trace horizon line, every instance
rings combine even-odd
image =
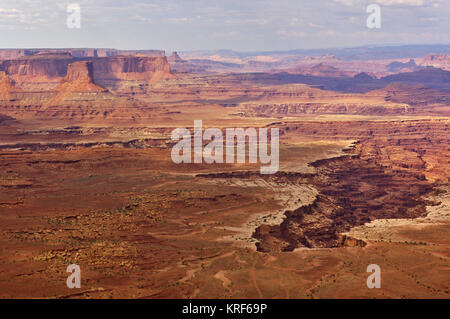
[[[415,44],[385,44],[367,45],[353,46],[331,47],[304,48],[281,50],[277,49],[269,50],[244,50],[228,49],[224,48],[220,49],[206,49],[184,50],[179,50],[151,48],[142,49],[132,48],[123,49],[111,47],[0,47],[0,50],[43,50],[47,49],[54,50],[86,49],[99,50],[107,50],[130,51],[153,51],[176,52],[197,52],[202,51],[207,52],[228,51],[242,53],[261,53],[284,52],[309,51],[320,50],[330,50],[353,49],[371,48],[396,47],[415,47],[448,46],[450,49],[450,44],[441,43],[427,44],[422,44],[419,43]]]

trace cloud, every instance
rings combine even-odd
[[[265,25],[269,23],[271,21],[268,19],[263,19],[233,19],[232,20],[228,19],[224,21],[226,24],[239,25]]]
[[[437,2],[434,0],[376,0],[376,2],[382,5],[389,6],[399,5],[418,6],[430,5]]]
[[[179,17],[175,18],[167,18],[166,21],[172,23],[193,23],[195,20],[195,18],[185,17]]]
[[[5,8],[1,7],[0,10],[0,20],[1,20],[10,24],[10,28],[16,29],[14,24],[19,23],[19,25],[23,26],[28,30],[32,29],[36,29],[36,27],[29,27],[33,24],[43,23],[47,21],[47,19],[42,17],[40,12],[33,12],[29,11],[29,12],[15,8]]]
[[[353,6],[361,3],[361,0],[333,0],[334,2],[342,4],[348,6]]]
[[[285,0],[281,1],[265,0],[105,0],[0,0],[0,29],[2,36],[1,47],[72,46],[76,47],[95,46],[130,48],[152,48],[184,50],[210,49],[260,50],[310,48],[337,46],[354,46],[391,43],[450,43],[449,22],[450,0]],[[66,29],[67,3],[79,3],[82,9],[82,28],[76,32]],[[377,2],[382,8],[382,29],[375,31],[366,28],[366,6]],[[417,37],[425,32],[436,35],[427,39],[425,35]]]
[[[136,20],[144,22],[151,22],[152,20],[151,18],[145,17],[138,15],[136,15],[135,18]]]
[[[6,8],[0,8],[0,13],[19,13],[22,11],[14,8],[10,9]]]
[[[439,4],[439,0],[332,0],[336,3],[339,3],[346,6],[354,6],[362,4],[364,4],[368,5],[372,3],[377,3],[381,5],[388,6],[435,6]]]
[[[300,37],[304,37],[308,34],[302,31],[300,31],[286,30],[282,29],[277,31],[277,35],[281,36],[282,37],[296,37],[296,38]]]

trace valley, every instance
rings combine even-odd
[[[247,57],[233,62],[226,56],[205,57],[179,53],[166,58],[165,52],[101,49],[33,50],[0,50],[0,294],[2,298],[449,298],[449,208],[450,134],[449,73],[444,55],[427,55],[410,64],[408,57],[374,61],[344,60],[334,56]],[[275,174],[261,175],[257,163],[173,163],[171,131],[182,126],[193,131],[194,120],[203,120],[203,128],[278,128],[280,132],[280,170]],[[76,291],[66,288],[66,266],[78,263],[82,272],[82,288]],[[383,289],[367,289],[366,266],[375,263],[382,268]]]

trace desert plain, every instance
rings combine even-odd
[[[229,63],[225,58],[173,54],[168,58],[160,51],[130,52],[73,49],[69,50],[0,50],[0,233],[0,298],[449,298],[450,259],[450,149],[450,76],[448,55],[399,58],[355,61],[327,55],[317,57],[273,56],[265,64],[256,56]],[[171,131],[182,126],[192,131],[194,120],[202,120],[204,128],[278,128],[280,132],[279,172],[271,175],[260,174],[260,164],[173,163]],[[81,267],[81,289],[70,289],[66,286],[67,266],[74,263]],[[381,289],[369,289],[366,284],[370,263],[381,267]]]

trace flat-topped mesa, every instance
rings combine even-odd
[[[60,53],[58,54],[38,54],[30,56],[17,58],[18,59],[0,61],[0,70],[4,71],[14,82],[19,87],[26,91],[44,91],[49,89],[58,84],[67,72],[67,65],[74,61],[74,59],[69,53]]]
[[[68,90],[71,92],[105,92],[108,90],[103,87],[94,83],[94,78],[93,63],[90,61],[79,61],[70,64],[67,69],[67,73],[61,84],[54,88],[55,91]]]
[[[73,100],[78,100],[83,95],[92,95],[92,99],[98,94],[105,93],[109,93],[107,89],[94,83],[93,76],[93,65],[91,61],[77,61],[79,62],[74,62],[68,65],[67,73],[62,82],[51,90],[57,94],[49,99],[44,105],[53,105],[66,104]]]
[[[391,63],[386,66],[387,70],[387,71],[396,73],[405,72],[411,72],[420,70],[423,67],[418,66],[415,61],[414,59],[411,59],[407,62],[402,63],[404,62],[395,61]]]
[[[68,72],[68,65],[78,61],[92,61],[93,65],[93,79],[99,84],[111,90],[129,86],[128,81],[134,81],[144,85],[157,82],[172,77],[170,66],[165,56],[150,56],[151,52],[143,51],[144,52],[136,51],[124,52],[128,55],[117,55],[100,57],[98,50],[94,55],[96,57],[89,57],[83,56],[83,52],[71,52],[65,51],[47,52],[43,51],[29,56],[20,57],[16,59],[0,61],[0,70],[4,71],[14,82],[19,87],[26,91],[46,91],[52,89],[61,82]],[[105,53],[112,54],[117,52],[107,52]],[[140,55],[129,55],[135,53]]]
[[[343,77],[347,77],[355,75],[356,72],[351,71],[347,71],[341,70],[333,66],[323,62],[318,63],[312,66],[306,65],[299,65],[291,68],[285,69],[286,72],[294,74],[310,75],[315,76]]]
[[[95,82],[105,87],[114,92],[122,94],[139,93],[145,93],[148,86],[155,83],[174,77],[171,71],[170,66],[165,56],[161,57],[147,56],[141,55],[137,56],[127,55],[121,55],[119,56],[101,57],[92,59],[94,70],[94,76]]]
[[[135,56],[127,55],[121,55],[104,58],[94,58],[93,61],[95,80],[99,83],[103,84],[103,81],[118,80],[143,80],[151,82],[162,79],[172,77],[169,64],[166,57]]]

